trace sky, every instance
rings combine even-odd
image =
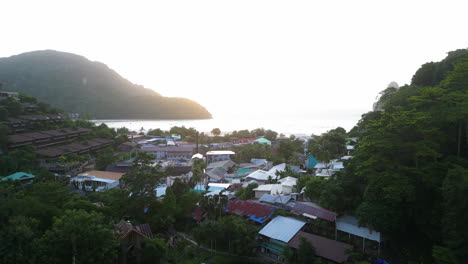
[[[237,0],[233,1],[182,1],[96,1],[2,0],[0,20],[0,58],[35,50],[51,49],[79,54],[93,61],[103,62],[130,81],[152,89],[165,96],[190,98],[205,106],[215,117],[245,116],[251,118],[272,117],[316,117],[357,120],[361,114],[370,110],[377,94],[393,81],[401,85],[410,83],[412,76],[422,63],[442,60],[448,51],[468,47],[468,15],[468,1],[395,1],[337,1],[274,1]]]

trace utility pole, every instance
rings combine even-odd
[[[199,133],[197,130],[196,135],[196,151],[197,155],[199,152],[198,143],[199,145],[198,139],[199,141]]]

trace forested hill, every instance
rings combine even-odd
[[[22,92],[36,97],[40,100],[69,112],[82,113],[89,113],[96,118],[107,119],[200,119],[211,118],[211,114],[202,106],[195,102],[184,98],[178,98],[164,97],[150,89],[132,83],[102,63],[90,61],[84,57],[78,55],[50,50],[35,51],[0,59],[0,82],[6,82],[5,90]]]
[[[440,62],[425,63],[415,74],[411,85],[405,85],[400,88],[390,87],[383,91],[379,103],[383,110],[366,113],[349,135],[360,138],[354,157],[349,161],[343,174],[338,174],[326,182],[318,199],[322,206],[358,216],[361,224],[370,226],[384,234],[386,241],[387,253],[394,263],[467,263],[468,254],[468,81],[468,49],[450,52],[446,58]]]

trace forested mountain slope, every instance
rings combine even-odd
[[[29,52],[6,58],[0,58],[0,81],[7,83],[4,90],[22,92],[36,97],[40,100],[62,109],[68,112],[89,113],[97,118],[120,119],[198,119],[211,118],[211,114],[203,107],[196,102],[183,98],[171,98],[162,96],[152,90],[133,84],[105,65],[99,62],[93,62],[83,57],[78,55],[50,50]]]
[[[360,140],[354,158],[350,160],[344,173],[336,175],[327,182],[318,199],[323,206],[345,213],[357,215],[361,224],[367,225],[383,233],[395,263],[406,263],[411,260],[417,263],[465,263],[468,258],[468,88],[468,50],[464,49],[451,52],[442,62],[424,64],[415,74],[411,85],[407,85],[397,89],[390,87],[384,91],[379,103],[383,106],[383,111],[377,111],[364,114],[356,127],[347,136],[358,136]]]

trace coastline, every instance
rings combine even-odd
[[[309,135],[313,134],[318,135],[331,129],[338,127],[342,127],[349,131],[357,123],[358,119],[338,119],[316,118],[302,118],[298,117],[292,118],[275,118],[251,119],[243,117],[235,118],[214,118],[208,119],[119,119],[95,119],[90,121],[98,125],[103,123],[112,128],[126,127],[132,131],[146,131],[158,128],[164,130],[168,130],[174,126],[178,126],[193,127],[201,132],[209,132],[214,128],[219,128],[223,133],[242,130],[246,129],[250,130],[258,128],[270,129],[287,135]]]

